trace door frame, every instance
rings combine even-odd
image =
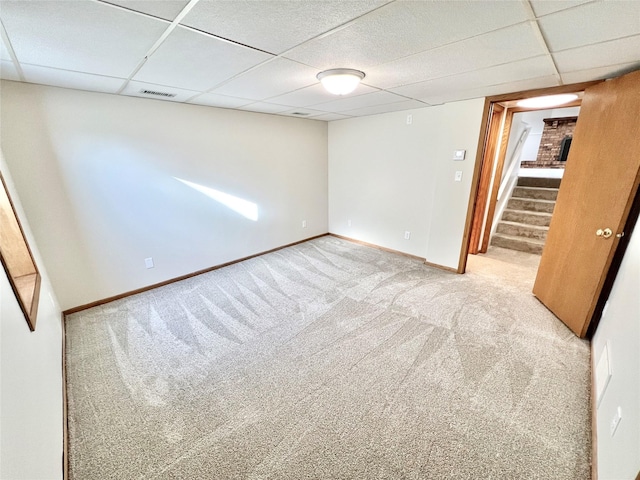
[[[486,97],[485,100],[477,151],[468,204],[467,214],[457,271],[459,273],[465,273],[470,246],[472,228],[478,199],[480,179],[483,169],[490,168],[489,162],[485,162],[486,143],[488,139],[488,125],[493,104],[520,100],[540,96],[584,91],[588,87],[598,84],[605,80],[594,81],[516,92]]]

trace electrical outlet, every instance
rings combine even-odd
[[[411,235],[411,232],[409,231],[405,231],[404,235],[404,239],[407,240],[409,240]]]
[[[408,114],[410,115],[407,115],[406,122],[407,125],[411,125],[412,123],[412,114]]]
[[[302,222],[302,228],[306,228],[307,226],[307,222],[308,221],[304,220]]]
[[[150,258],[145,258],[144,262],[147,269],[154,268],[154,263],[152,257],[148,257]]]

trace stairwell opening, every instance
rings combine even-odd
[[[528,96],[527,92],[497,99],[490,104],[485,142],[469,236],[468,254],[484,254],[491,248],[505,248],[540,255],[543,249],[561,182],[567,151],[570,145],[565,139],[571,137],[578,117],[584,87],[571,91],[578,94],[579,99],[569,105],[553,108],[521,108],[516,105],[517,101]],[[530,94],[541,95],[540,90]]]

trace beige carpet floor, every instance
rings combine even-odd
[[[549,479],[588,480],[590,458],[589,345],[576,337],[530,294],[538,257],[493,248],[487,256],[470,257],[467,275],[458,275],[431,268],[414,259],[326,236],[167,286],[69,316],[66,320],[70,454],[70,471],[72,480],[115,479]]]

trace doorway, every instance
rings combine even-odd
[[[542,254],[533,290],[534,295],[578,336],[583,337],[594,330],[608,292],[606,287],[616,275],[615,265],[624,251],[628,234],[635,224],[634,207],[639,201],[640,161],[635,154],[640,146],[637,137],[628,133],[639,126],[637,112],[640,105],[637,89],[640,84],[640,70],[604,82],[560,87],[535,92],[525,92],[520,98],[572,91],[585,91],[580,117],[575,133],[574,147],[571,151],[546,245]],[[473,219],[478,216],[478,181],[486,167],[496,169],[486,157],[488,141],[483,141],[477,160],[467,225],[468,235],[462,249],[459,272],[464,273]],[[485,103],[486,119],[495,103],[513,101],[514,96],[505,95],[500,98],[488,98]],[[481,140],[491,131],[490,125],[484,125]]]
[[[579,111],[583,90],[576,89],[577,100],[555,107],[519,107],[517,99],[491,102],[486,139],[481,166],[469,241],[468,254],[485,254],[491,242],[497,246],[532,253],[541,254],[563,172],[566,157]]]

